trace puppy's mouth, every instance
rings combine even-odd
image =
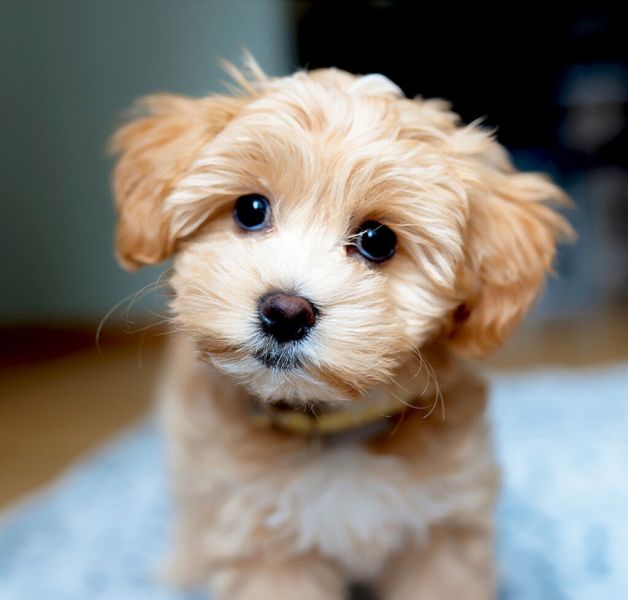
[[[295,370],[302,367],[302,361],[298,350],[295,343],[288,346],[276,347],[266,347],[255,349],[251,354],[262,364],[268,368],[281,371],[288,371]]]

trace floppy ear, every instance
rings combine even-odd
[[[460,274],[459,292],[463,302],[453,315],[454,324],[450,339],[450,345],[462,355],[481,358],[498,347],[518,324],[533,303],[542,287],[546,274],[551,271],[557,242],[562,238],[571,238],[574,232],[564,217],[548,206],[547,202],[569,203],[565,193],[544,176],[536,173],[519,173],[514,170],[506,154],[498,144],[485,138],[485,151],[472,168],[475,173],[469,200],[469,217],[465,243],[466,260]]]
[[[245,102],[244,98],[220,96],[198,99],[169,95],[154,95],[139,101],[135,107],[141,116],[121,127],[112,137],[110,148],[119,158],[113,173],[113,188],[118,218],[116,237],[116,252],[119,262],[129,270],[145,265],[160,262],[172,254],[176,241],[170,233],[169,218],[164,209],[164,201],[172,188],[188,171],[200,149],[227,125]]]

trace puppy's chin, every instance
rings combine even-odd
[[[298,347],[282,349],[271,347],[262,347],[244,351],[223,352],[215,353],[210,351],[201,353],[213,366],[236,383],[244,386],[250,394],[263,401],[272,402],[284,401],[298,403],[324,402],[335,403],[356,400],[356,394],[349,385],[337,379],[334,374],[311,364],[307,360],[299,351]]]
[[[281,371],[293,371],[302,367],[302,360],[297,354],[280,351],[279,352],[272,350],[260,350],[253,353],[253,356],[264,366],[270,369],[275,369]]]

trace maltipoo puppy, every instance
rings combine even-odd
[[[300,72],[285,78],[267,78],[251,60],[244,73],[230,69],[240,89],[233,95],[196,99],[167,95],[150,96],[140,103],[143,114],[117,131],[112,144],[119,157],[113,178],[119,219],[116,244],[119,261],[130,269],[172,257],[173,320],[179,336],[170,353],[162,403],[178,512],[172,575],[182,582],[203,581],[217,600],[341,600],[350,581],[365,581],[385,600],[488,599],[494,595],[493,514],[498,479],[485,415],[486,388],[460,357],[483,357],[501,344],[529,309],[552,264],[558,239],[571,233],[567,222],[545,202],[566,200],[562,191],[542,175],[516,172],[503,148],[477,124],[463,126],[444,100],[407,99],[396,85],[381,75],[356,76],[334,69]]]

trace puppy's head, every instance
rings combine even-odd
[[[336,70],[324,70],[268,80],[253,63],[250,78],[234,73],[242,89],[237,95],[195,99],[156,95],[143,101],[144,116],[124,126],[113,138],[113,149],[120,154],[113,179],[118,212],[117,253],[127,268],[156,263],[174,254],[173,313],[179,327],[193,336],[204,356],[264,399],[335,399],[356,396],[374,384],[387,381],[423,345],[440,340],[465,356],[483,356],[500,344],[528,310],[552,264],[557,239],[571,231],[564,219],[546,205],[546,201],[564,199],[563,193],[542,175],[516,173],[502,147],[477,125],[462,126],[444,101],[406,99],[395,85],[380,75],[358,77]]]

